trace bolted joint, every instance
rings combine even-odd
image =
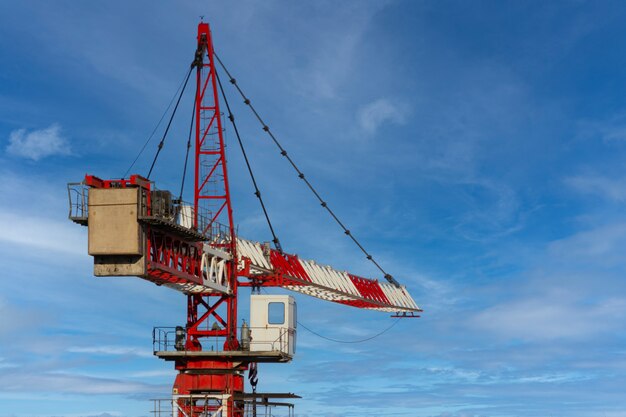
[[[200,40],[200,43],[195,53],[194,60],[191,65],[191,68],[196,67],[201,68],[203,64],[203,59],[206,48],[206,36],[204,35],[203,34]]]
[[[372,260],[374,258],[372,256],[368,254],[366,257],[368,260]]]
[[[260,199],[261,198],[261,194],[260,191],[256,191],[254,194],[256,197]]]
[[[231,122],[234,122],[235,119],[233,115],[232,116],[232,112],[228,117]]]
[[[264,124],[263,129],[265,132],[269,132],[269,128],[266,124],[265,126]]]
[[[197,67],[199,68],[202,66],[203,62],[203,52],[202,50],[198,50],[195,54],[195,56],[193,61],[191,64],[191,68]]]
[[[384,277],[388,282],[392,284],[398,288],[400,288],[401,287],[399,283],[389,274],[385,274]]]
[[[345,232],[344,233],[349,236],[351,235],[351,234],[350,230],[345,230]]]
[[[283,156],[287,156],[287,152],[284,150],[282,151],[281,152],[282,157]]]
[[[297,176],[301,179],[304,179],[305,177],[303,173],[301,173]]]
[[[323,207],[327,207],[327,203],[323,201],[321,203],[322,208]]]
[[[234,84],[232,85],[236,84],[236,79],[234,78],[230,78],[230,80],[229,80],[231,84]]]
[[[250,100],[246,98],[244,101],[244,102],[246,105],[250,105]]]

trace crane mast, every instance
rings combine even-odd
[[[227,282],[230,292],[225,294],[212,292],[196,293],[187,295],[187,314],[185,351],[202,352],[202,341],[223,336],[225,340],[223,347],[224,352],[237,350],[240,346],[237,337],[237,296],[236,243],[224,143],[222,121],[218,97],[214,50],[209,24],[202,22],[198,26],[196,55],[192,64],[196,72],[196,85],[194,102],[195,116],[195,151],[193,225],[202,234],[210,238],[214,245],[229,254],[230,258],[225,263]],[[240,415],[241,410],[234,405],[234,395],[243,393],[243,372],[247,365],[233,363],[227,355],[209,358],[199,355],[192,358],[184,357],[175,359],[175,367],[179,372],[174,383],[173,394],[185,397],[195,394],[218,394],[224,396],[228,415]],[[181,413],[195,404],[186,404],[180,400]],[[214,317],[215,327],[202,326]]]
[[[172,388],[171,411],[163,415],[179,417],[233,417],[256,416],[257,401],[266,406],[288,406],[290,417],[293,412],[293,404],[281,401],[300,397],[291,393],[256,393],[256,363],[289,363],[295,352],[295,299],[289,295],[250,295],[250,322],[238,327],[237,309],[239,287],[278,287],[352,307],[395,313],[395,317],[417,317],[421,311],[405,288],[387,275],[387,282],[361,277],[285,253],[274,236],[275,250],[266,244],[244,239],[235,234],[222,122],[219,100],[215,53],[209,23],[198,24],[196,52],[187,79],[195,69],[196,85],[194,99],[195,134],[193,203],[187,204],[180,199],[173,199],[170,192],[157,189],[152,181],[139,175],[132,175],[127,179],[104,180],[88,174],[81,183],[69,183],[70,220],[88,227],[88,253],[94,257],[94,276],[133,276],[182,292],[187,298],[187,317],[185,326],[153,329],[153,355],[174,363],[177,374]],[[248,370],[253,393],[244,393],[244,376]],[[160,417],[161,407],[155,409],[155,417]],[[279,144],[283,157],[288,154]]]

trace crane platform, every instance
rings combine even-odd
[[[209,360],[226,359],[234,361],[246,362],[269,363],[283,363],[292,361],[292,356],[282,351],[186,351],[155,351],[154,355],[167,361],[172,361],[189,358]]]

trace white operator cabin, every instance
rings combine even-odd
[[[287,295],[251,295],[250,304],[250,328],[251,334],[250,351],[280,351],[291,356],[295,355],[296,345],[296,328],[297,324],[296,309],[296,303],[294,297]]]

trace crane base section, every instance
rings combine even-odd
[[[175,395],[168,399],[153,399],[153,417],[170,417],[174,415],[182,415],[190,417],[212,417],[225,415],[227,404],[229,396],[214,394],[199,394]],[[235,393],[232,401],[240,406],[239,415],[244,417],[259,416],[271,416],[276,415],[276,408],[281,408],[280,414],[289,417],[294,417],[294,403],[284,401],[302,398],[294,393]]]

